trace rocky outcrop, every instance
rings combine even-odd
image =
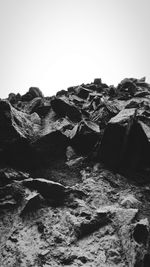
[[[143,267],[150,266],[150,240],[149,232],[150,214],[149,210],[150,176],[150,86],[144,79],[126,78],[116,87],[105,84],[100,78],[96,78],[92,83],[71,87],[66,90],[62,90],[52,97],[45,97],[39,88],[31,87],[25,95],[10,93],[8,99],[0,100],[0,266],[4,267],[21,266],[86,266]]]

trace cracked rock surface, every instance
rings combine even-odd
[[[52,267],[67,266],[74,267],[78,266],[93,267],[146,267],[150,266],[150,165],[150,86],[144,79],[126,78],[116,87],[107,85],[97,78],[90,84],[86,84],[70,87],[57,93],[56,96],[45,97],[39,88],[31,87],[27,93],[22,96],[11,93],[7,99],[0,100],[0,267]]]

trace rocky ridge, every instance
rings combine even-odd
[[[138,79],[130,78],[122,80],[117,87],[107,85],[97,78],[90,84],[84,84],[59,91],[56,96],[45,97],[39,88],[31,87],[25,95],[10,93],[8,99],[0,99],[0,266],[4,267],[49,266],[79,266],[94,267],[98,266],[105,267],[112,266],[146,267],[150,266],[150,247],[149,232],[150,214],[149,210],[150,176],[150,85],[146,83],[145,78]]]

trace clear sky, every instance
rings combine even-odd
[[[37,86],[43,91],[44,95],[53,95],[57,90],[65,89],[70,86],[93,81],[94,78],[101,77],[103,81],[109,84],[116,84],[122,79],[126,77],[139,77],[146,76],[149,83],[150,81],[150,0],[0,0],[0,97],[5,97],[11,92],[19,92],[22,94],[26,92],[30,86]]]

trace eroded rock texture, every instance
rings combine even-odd
[[[110,267],[150,267],[150,239],[149,234],[150,208],[150,85],[146,83],[145,78],[138,79],[132,78],[124,79],[116,88],[103,83],[101,79],[96,78],[93,83],[70,87],[66,91],[62,90],[52,97],[45,97],[39,88],[31,87],[25,95],[10,93],[8,99],[0,100],[0,267],[7,267],[57,267],[61,266]]]

